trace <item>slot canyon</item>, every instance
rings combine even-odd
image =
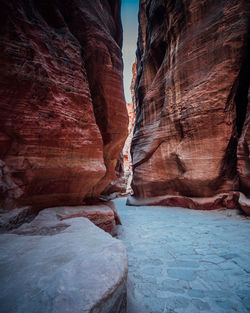
[[[0,313],[217,313],[248,313],[250,309],[250,89],[250,5],[248,0],[39,0],[0,0],[0,263]],[[134,46],[129,41],[136,37]]]

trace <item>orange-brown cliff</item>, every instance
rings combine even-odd
[[[127,134],[127,115],[122,86],[122,57],[121,53],[122,35],[120,16],[120,1],[81,0],[59,1],[35,0],[6,1],[2,0],[0,6],[0,131],[0,160],[1,174],[0,178],[1,206],[6,209],[27,204],[44,207],[59,205],[80,204],[85,198],[97,198],[101,192],[115,176],[115,167]]]
[[[199,208],[215,208],[226,204],[236,207],[239,193],[227,195],[232,191],[242,191],[246,196],[250,197],[250,163],[249,159],[250,143],[248,91],[249,85],[249,9],[247,0],[233,1],[200,1],[196,0],[168,1],[150,1],[140,0],[139,33],[137,55],[137,76],[135,84],[136,112],[135,128],[132,145],[133,173],[132,187],[135,195],[129,199],[129,203],[140,203],[140,199],[151,199],[151,203],[155,202]],[[217,194],[224,195],[213,198]],[[167,200],[163,201],[164,196]]]

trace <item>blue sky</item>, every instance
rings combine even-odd
[[[138,26],[138,18],[139,0],[122,0],[121,13],[123,28],[123,50],[124,72],[124,89],[125,97],[127,102],[132,102],[130,90],[130,86],[132,78],[132,66],[135,60],[135,56],[137,40]]]

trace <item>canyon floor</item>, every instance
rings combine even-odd
[[[118,238],[122,240],[127,248],[129,263],[128,288],[128,313],[196,313],[201,312],[226,313],[237,312],[244,313],[250,312],[250,227],[249,218],[240,215],[235,211],[228,210],[206,211],[199,211],[167,207],[132,207],[126,206],[126,198],[122,198],[114,200],[123,224],[118,231]]]

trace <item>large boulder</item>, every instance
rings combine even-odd
[[[32,313],[36,312],[51,313],[93,313],[126,313],[126,293],[127,259],[126,250],[122,243],[91,223],[87,218],[79,217],[61,220],[56,209],[42,211],[30,224],[25,224],[10,233],[0,234],[0,241],[1,250],[0,259],[0,313]]]

